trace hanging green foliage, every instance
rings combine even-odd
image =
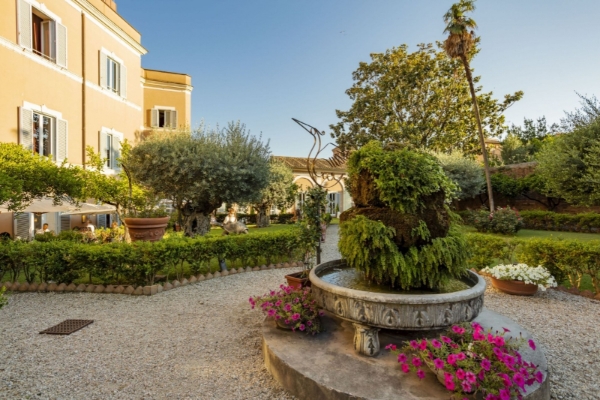
[[[447,237],[433,239],[430,244],[421,247],[413,246],[405,253],[401,252],[393,241],[395,233],[393,228],[387,227],[381,222],[372,220],[360,215],[340,225],[340,240],[338,245],[340,252],[349,265],[364,273],[366,278],[371,281],[396,287],[404,290],[423,287],[434,288],[440,287],[452,277],[459,277],[464,274],[466,262],[469,254],[466,241],[456,227],[452,227]]]

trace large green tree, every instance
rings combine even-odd
[[[293,171],[285,164],[277,159],[272,159],[269,168],[269,173],[268,184],[260,193],[260,198],[252,205],[257,211],[257,227],[266,227],[270,225],[269,212],[274,204],[280,209],[285,209],[293,204],[298,188],[293,182]]]
[[[546,194],[563,198],[569,203],[587,206],[600,205],[600,119],[596,119],[591,123],[577,127],[573,132],[557,136],[554,140],[544,146],[538,155],[538,165],[535,172],[546,182]]]
[[[73,201],[81,197],[83,193],[83,180],[81,168],[69,166],[65,160],[61,165],[57,165],[51,158],[37,155],[15,143],[0,143],[0,205],[7,208],[11,211],[18,212],[24,209],[36,199],[47,197],[53,198],[55,204],[60,204],[64,201]]]
[[[469,88],[461,62],[447,57],[438,42],[437,46],[420,44],[416,52],[410,52],[406,44],[379,54],[371,54],[371,63],[362,62],[353,74],[354,84],[346,93],[354,103],[348,111],[336,110],[340,122],[331,126],[332,135],[343,150],[358,148],[375,139],[384,143],[397,142],[436,151],[460,150],[470,154],[479,152],[476,120],[472,110]],[[504,110],[522,97],[522,91],[506,96],[502,102],[495,100],[491,92],[485,93],[479,85],[475,89],[487,135],[499,135],[504,129]],[[480,78],[474,77],[474,83],[478,82]],[[472,48],[472,56],[478,49]]]
[[[522,126],[512,124],[507,130],[507,136],[503,139],[501,155],[502,161],[505,165],[525,162],[534,161],[538,153],[541,149],[544,143],[552,139],[554,135],[559,129],[557,124],[548,125],[545,117],[543,116],[535,120],[525,118]]]
[[[242,123],[228,123],[226,128],[209,129],[201,127],[192,132],[155,133],[141,142],[131,150],[129,164],[132,176],[143,185],[151,188],[171,200],[178,211],[179,219],[187,235],[203,235],[210,230],[210,213],[224,203],[254,203],[268,183],[270,153],[268,143],[263,143],[260,137],[251,136]]]

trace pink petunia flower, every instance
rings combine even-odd
[[[461,361],[466,359],[466,355],[462,352],[461,352],[457,354],[457,360]]]
[[[298,327],[300,331],[304,331],[306,328],[304,324],[300,324],[299,327]]]
[[[541,371],[537,371],[534,376],[535,376],[535,379],[538,383],[542,383],[543,381],[543,373]]]
[[[407,361],[407,357],[406,354],[402,353],[401,352],[398,356],[398,362],[403,363],[404,363]]]
[[[418,348],[418,344],[415,340],[411,340],[409,343],[412,348],[416,349]]]
[[[427,342],[426,340],[422,340],[420,341],[418,346],[420,350],[425,350],[427,347]]]
[[[476,375],[472,372],[471,371],[467,371],[466,374],[466,380],[470,383],[472,384],[476,382]]]
[[[495,336],[494,343],[495,345],[500,347],[505,345],[505,341],[503,337],[501,336],[497,336],[496,338]]]
[[[453,374],[452,374],[448,372],[444,372],[444,378],[445,382],[453,381],[454,379],[454,378]]]
[[[529,345],[532,350],[536,350],[536,345],[534,341],[530,339],[529,338],[528,343]]]
[[[448,354],[447,360],[448,364],[453,365],[455,365],[457,360],[456,355],[452,354],[450,354],[449,356]]]
[[[513,380],[516,385],[523,389],[524,389],[525,381],[524,376],[519,373],[515,373],[513,376]]]
[[[441,338],[443,342],[447,343],[451,343],[452,341],[449,337],[445,336],[442,335]]]
[[[459,369],[456,370],[456,378],[461,381],[465,379],[466,375],[465,371],[464,370],[459,368]]]
[[[415,356],[412,360],[412,364],[416,367],[418,367],[422,365],[422,362],[420,358],[416,357]]]
[[[466,381],[462,381],[464,382],[461,382],[461,386],[464,392],[468,393],[472,391],[472,389],[471,384]]]
[[[506,387],[510,387],[512,384],[510,377],[506,374],[502,373],[499,373],[498,375],[503,381],[504,386]]]
[[[456,326],[456,325],[452,327],[452,331],[457,334],[462,335],[465,331],[465,329],[459,326]]]
[[[294,313],[291,318],[292,318],[293,321],[296,321],[300,319],[301,317],[302,316],[298,313]]]
[[[286,305],[285,303],[284,310],[288,312],[291,311],[292,307],[291,304],[287,303]]]
[[[435,339],[434,338],[431,342],[432,346],[435,348],[440,348],[442,347],[442,343],[439,341]]]
[[[491,362],[487,359],[483,358],[481,362],[481,366],[485,371],[489,371],[491,367]]]
[[[508,389],[504,388],[499,391],[499,396],[500,400],[510,400],[510,392]]]
[[[425,378],[425,374],[424,371],[419,369],[416,374],[419,379],[423,379]]]
[[[409,366],[407,365],[409,364],[403,364],[402,363],[401,368],[404,373],[408,373],[410,370]]]
[[[455,389],[455,384],[453,380],[451,381],[445,381],[445,385],[446,389],[450,391],[454,391]]]
[[[436,369],[440,369],[444,368],[444,364],[445,365],[444,361],[439,358],[436,358],[433,362],[434,366]]]

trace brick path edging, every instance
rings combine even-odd
[[[74,284],[56,283],[32,283],[4,282],[0,287],[6,287],[6,290],[14,293],[19,292],[84,292],[93,293],[116,294],[137,295],[150,296],[159,294],[162,292],[207,280],[236,274],[240,273],[285,268],[289,268],[302,267],[304,264],[300,261],[298,262],[273,264],[242,268],[237,269],[233,268],[228,270],[205,274],[201,274],[182,279],[182,281],[174,280],[163,285],[157,284],[149,286],[113,285]]]

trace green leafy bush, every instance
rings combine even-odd
[[[207,269],[211,260],[217,259],[238,260],[244,264],[257,263],[259,258],[266,257],[269,263],[300,258],[311,244],[307,242],[300,229],[266,233],[259,235],[225,236],[188,238],[181,235],[173,235],[158,242],[110,243],[79,243],[72,241],[55,240],[44,242],[4,241],[0,242],[0,278],[8,273],[13,282],[23,275],[28,282],[38,281],[68,283],[82,279],[92,282],[96,279],[106,283],[143,285],[152,285],[158,272],[166,269],[175,272],[176,278],[182,279],[187,270],[195,274]]]
[[[596,233],[600,232],[600,214],[591,212],[590,213],[570,214],[558,213],[547,211],[522,211],[521,214],[525,228],[529,229],[559,231],[564,231],[587,232]]]
[[[473,212],[470,220],[478,232],[487,232],[505,234],[507,235],[514,234],[520,230],[523,226],[523,222],[518,211],[509,207],[503,208],[499,207],[492,213],[485,209]]]
[[[421,247],[413,246],[406,253],[402,253],[393,241],[395,233],[393,229],[385,226],[382,222],[370,220],[361,214],[340,226],[340,240],[338,246],[348,264],[365,273],[366,278],[380,284],[383,283],[406,290],[415,287],[428,287],[433,288],[441,286],[452,277],[460,276],[464,272],[468,254],[467,243],[456,227],[451,228],[449,233],[446,237],[433,239],[430,244]]]
[[[490,235],[474,233],[465,234],[471,255],[468,261],[469,266],[479,269],[493,265],[499,262],[506,263],[518,262],[533,266],[542,265],[554,276],[559,283],[568,279],[575,288],[580,286],[582,277],[586,274],[590,276],[596,292],[600,293],[600,241],[581,242],[576,240],[544,239],[531,239],[527,240],[497,237]]]
[[[0,288],[0,309],[7,304],[7,300],[5,296],[4,297],[4,293],[6,289],[7,288],[4,287]]]
[[[465,157],[463,153],[459,151],[454,151],[449,154],[443,153],[433,153],[440,163],[445,173],[458,187],[457,199],[463,199],[472,198],[482,193],[485,189],[486,182],[483,169],[481,164],[475,160]]]

